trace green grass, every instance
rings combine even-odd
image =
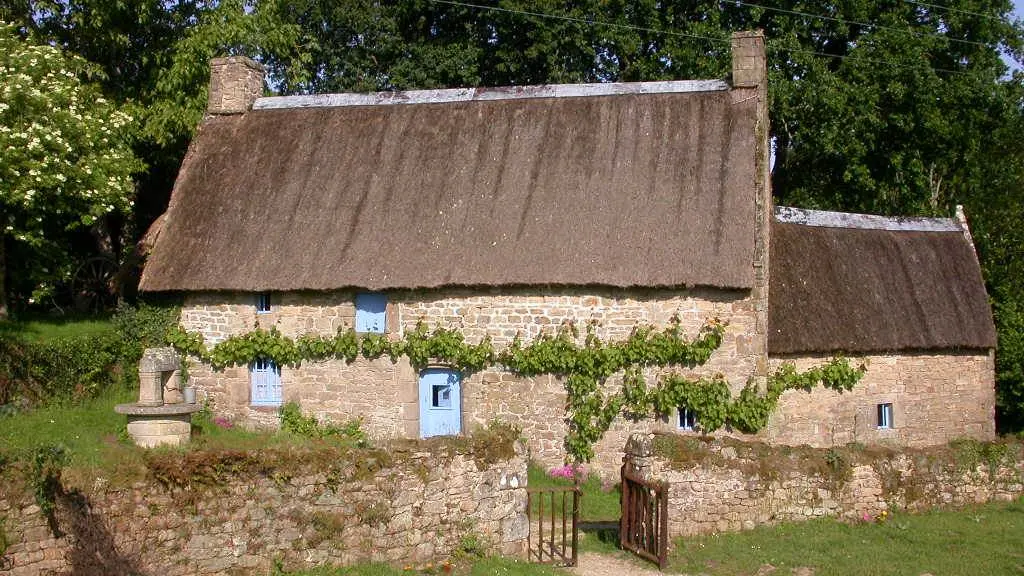
[[[746,532],[680,539],[670,559],[672,570],[730,576],[756,574],[761,566],[770,564],[778,569],[774,574],[789,575],[794,567],[811,567],[816,576],[841,575],[908,575],[917,576],[924,573],[943,575],[1024,575],[1024,499],[1011,503],[997,503],[955,511],[936,511],[918,515],[898,514],[883,524],[867,523],[848,524],[832,519],[825,519],[760,528]]]
[[[114,330],[114,326],[108,318],[91,316],[87,317],[68,316],[64,317],[35,317],[14,321],[0,321],[0,335],[17,335],[31,341],[42,341],[59,337],[81,337],[98,335]]]
[[[118,443],[118,438],[126,424],[125,417],[114,413],[114,404],[137,400],[138,391],[114,388],[104,391],[97,397],[85,400],[73,406],[55,404],[6,416],[0,416],[0,446],[3,450],[16,453],[28,451],[45,444],[63,444],[71,454],[73,466],[93,467],[103,465],[111,455],[109,449]]]
[[[603,488],[601,478],[595,474],[591,474],[580,484],[583,494],[581,504],[580,517],[582,522],[599,522],[618,521],[620,513],[620,494],[618,484],[607,490]],[[562,478],[552,478],[542,466],[531,462],[528,469],[528,486],[532,488],[565,487],[574,485],[570,480]]]

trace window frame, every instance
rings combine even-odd
[[[270,292],[262,292],[257,294],[255,306],[257,314],[267,314],[271,312],[273,304]]]
[[[697,430],[699,423],[695,413],[693,410],[685,406],[678,406],[676,409],[676,420],[675,422],[677,430],[691,432]]]
[[[877,429],[882,430],[890,430],[895,428],[894,421],[894,411],[892,402],[885,402],[876,404],[876,419]]]

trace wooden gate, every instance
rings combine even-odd
[[[631,551],[644,558],[657,563],[660,569],[664,569],[667,562],[668,528],[668,508],[667,487],[664,482],[648,481],[633,475],[627,470],[629,463],[621,468],[622,507],[620,525],[620,544],[622,549]]]
[[[575,485],[565,487],[537,488],[527,488],[528,503],[527,510],[531,535],[528,540],[528,557],[531,562],[545,563],[566,566],[576,566],[578,557],[578,533],[581,492]]]

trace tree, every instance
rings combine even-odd
[[[54,280],[69,272],[61,263],[45,256],[58,248],[64,231],[91,226],[107,214],[130,209],[134,190],[132,175],[142,167],[132,153],[127,139],[131,126],[131,118],[102,96],[97,86],[87,81],[91,68],[85,61],[51,46],[32,44],[18,37],[12,26],[0,23],[0,223],[4,240],[0,244],[0,272],[6,270],[6,256],[13,244],[35,256],[36,291],[45,292]],[[7,315],[7,284],[0,273],[0,316]]]

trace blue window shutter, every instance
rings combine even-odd
[[[278,406],[282,404],[282,391],[280,371],[275,362],[271,360],[261,358],[254,361],[250,368],[251,388],[251,405]]]
[[[386,329],[386,319],[387,295],[379,293],[358,293],[355,298],[356,315],[355,322],[355,331],[363,333],[384,333]]]

